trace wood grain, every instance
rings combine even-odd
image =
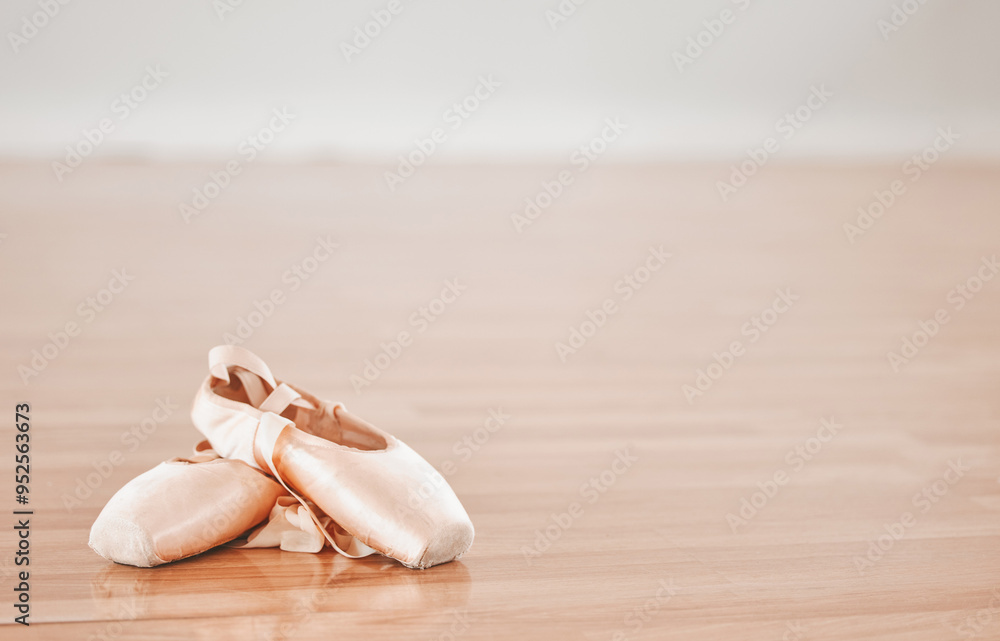
[[[253,639],[856,639],[1000,639],[1000,279],[988,280],[957,310],[951,292],[996,255],[1000,239],[1000,167],[938,163],[851,244],[843,227],[900,173],[895,165],[769,165],[726,203],[719,199],[715,182],[728,176],[726,166],[610,165],[592,168],[519,234],[510,219],[560,166],[426,166],[395,193],[383,189],[382,167],[255,164],[188,224],[177,211],[216,166],[88,162],[60,185],[42,164],[0,165],[0,246],[5,408],[32,403],[31,627],[13,626],[13,607],[4,606],[4,638]],[[187,453],[198,438],[187,414],[210,348],[239,327],[277,289],[281,300],[246,340],[280,376],[333,400],[399,436],[445,472],[478,527],[475,545],[461,561],[420,572],[385,559],[224,549],[150,571],[111,564],[87,549],[88,529],[106,500],[129,479],[165,459]],[[71,320],[81,332],[25,385],[17,371]],[[897,373],[886,358],[940,309],[949,317]],[[357,394],[351,381],[404,330],[412,342]],[[684,390],[737,340],[743,349],[701,395],[688,402]],[[614,308],[564,363],[556,348],[609,300]],[[779,290],[798,298],[757,335],[744,327],[773,306]],[[92,316],[87,308],[116,270],[133,280]],[[625,281],[660,247],[671,256],[637,288]],[[3,488],[13,494],[13,430],[3,426]],[[11,560],[16,539],[10,524],[1,529],[6,595],[12,595]],[[329,260],[307,262],[320,237],[339,244]],[[462,294],[450,305],[432,302],[455,279]],[[758,505],[734,526],[744,500]],[[156,423],[158,401],[172,410]]]

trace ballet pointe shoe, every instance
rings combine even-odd
[[[223,457],[234,458],[271,474],[318,519],[317,509],[332,519],[322,530],[332,547],[345,556],[356,558],[377,552],[396,559],[407,567],[422,569],[457,559],[471,546],[475,530],[464,508],[447,482],[431,465],[400,440],[346,411],[342,404],[322,401],[302,390],[277,382],[264,362],[248,350],[235,346],[218,346],[209,352],[210,373],[197,393],[192,414],[194,423]]]
[[[90,530],[89,546],[100,555],[117,563],[143,567],[151,567],[190,557],[232,540],[268,518],[280,497],[286,495],[284,488],[264,474],[240,461],[221,458],[203,442],[197,446],[195,455],[189,458],[176,458],[165,462],[133,479],[116,493],[103,509]]]

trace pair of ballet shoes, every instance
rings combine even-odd
[[[458,558],[471,546],[475,530],[461,502],[440,474],[404,442],[349,413],[342,404],[323,401],[298,388],[276,380],[267,365],[252,352],[237,346],[219,346],[209,351],[209,374],[197,393],[191,415],[195,426],[208,440],[196,446],[194,456],[167,461],[133,479],[114,495],[91,528],[90,547],[112,561],[144,568],[187,558],[226,543],[239,547],[279,547],[287,551],[318,552],[328,545],[346,557],[357,558],[380,553],[412,568],[426,568]],[[436,488],[428,496],[425,487]]]

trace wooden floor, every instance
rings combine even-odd
[[[95,159],[57,184],[46,164],[0,165],[0,244],[4,412],[13,418],[16,403],[31,404],[30,628],[14,625],[14,526],[13,431],[8,421],[2,430],[6,521],[1,530],[5,639],[701,639],[896,639],[903,641],[1000,638],[1000,289],[988,264],[1000,253],[1000,167],[940,162],[912,184],[897,165],[767,166],[726,202],[715,185],[730,174],[728,166],[606,165],[592,168],[518,233],[512,219],[563,167],[423,167],[394,193],[386,190],[381,167],[252,165],[187,224],[178,210],[220,165],[102,164]],[[280,376],[330,398],[400,437],[446,473],[476,525],[476,543],[462,560],[422,572],[386,559],[225,549],[153,570],[113,565],[87,548],[88,529],[107,499],[128,480],[165,459],[188,453],[199,437],[187,416],[194,392],[206,372],[206,352],[228,333],[243,336]],[[898,178],[907,190],[852,243],[844,227]],[[64,347],[48,346],[71,321],[80,329]],[[319,240],[339,245],[327,260],[311,258]],[[462,293],[451,303],[435,302],[449,282]],[[265,314],[255,310],[275,289],[281,301]],[[413,342],[400,350],[389,344],[404,330]],[[117,275],[128,284],[102,292]]]

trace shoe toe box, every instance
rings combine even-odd
[[[117,563],[141,567],[153,567],[168,562],[157,555],[153,538],[148,531],[128,517],[102,512],[90,531],[89,547],[102,556]]]
[[[463,520],[455,520],[443,524],[435,530],[415,567],[422,568],[427,568],[452,561],[460,557],[471,547],[474,536],[474,530],[471,522],[467,517]]]

